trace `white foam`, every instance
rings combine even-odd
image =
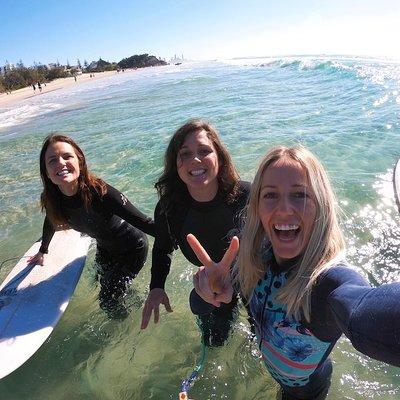
[[[59,109],[63,107],[63,105],[58,103],[52,103],[30,104],[25,102],[12,108],[7,108],[0,110],[0,129],[2,129],[24,123],[35,117],[46,114]]]

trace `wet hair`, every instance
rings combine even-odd
[[[183,201],[188,192],[187,186],[181,179],[178,174],[177,167],[177,158],[186,138],[191,134],[197,132],[205,131],[217,154],[219,167],[217,179],[219,191],[224,195],[228,203],[232,202],[239,193],[239,177],[231,158],[224,144],[222,143],[216,130],[211,124],[201,119],[190,119],[174,133],[167,148],[164,158],[164,170],[155,185],[163,206],[164,210],[169,210],[178,202]]]
[[[78,180],[78,192],[85,207],[87,209],[92,200],[92,190],[94,190],[102,196],[107,192],[106,182],[90,173],[87,167],[86,160],[83,152],[76,142],[69,137],[62,134],[51,134],[45,138],[42,147],[39,158],[40,162],[40,173],[43,186],[43,191],[41,195],[41,205],[42,211],[45,211],[48,218],[54,227],[61,226],[65,227],[68,225],[61,206],[61,199],[63,195],[59,188],[50,179],[47,174],[46,162],[45,157],[48,147],[53,144],[59,142],[64,142],[70,144],[73,148],[77,156],[79,162],[80,174]]]
[[[336,199],[327,174],[323,166],[313,154],[303,146],[294,147],[277,147],[272,149],[265,155],[260,164],[252,185],[247,212],[245,226],[243,230],[237,264],[235,268],[235,278],[245,298],[249,301],[258,280],[263,278],[269,266],[263,259],[263,253],[271,247],[259,217],[259,199],[263,177],[268,167],[275,163],[298,163],[304,169],[316,208],[316,216],[309,241],[295,268],[276,299],[287,305],[287,313],[299,320],[303,317],[310,322],[311,308],[310,302],[312,289],[318,277],[322,272],[331,267],[334,262],[339,259],[344,251],[345,246],[343,236],[339,227],[337,215],[338,208]]]

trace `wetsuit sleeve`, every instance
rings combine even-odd
[[[164,289],[166,279],[169,274],[173,250],[174,250],[173,239],[171,236],[171,232],[169,228],[167,219],[165,214],[163,211],[159,202],[156,207],[154,215],[155,227],[155,239],[152,251],[152,260],[151,275],[150,290],[156,288],[160,288]]]
[[[141,212],[120,192],[116,189],[109,185],[107,185],[107,193],[101,198],[103,206],[111,213],[114,214],[123,219],[133,226],[150,235],[155,236],[154,222],[152,219]]]
[[[340,329],[350,340],[355,348],[361,352],[373,358],[393,365],[400,366],[400,283],[384,284],[374,289],[356,272],[348,268],[335,268],[330,277],[338,282],[338,286],[330,294],[327,299],[329,308]]]
[[[48,253],[48,247],[55,232],[55,230],[53,226],[49,220],[46,215],[44,222],[41,242],[41,246],[39,250],[42,254],[44,254]]]

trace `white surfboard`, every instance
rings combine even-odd
[[[399,159],[396,164],[394,168],[393,179],[394,191],[396,202],[399,212],[400,214],[400,159]]]
[[[36,242],[21,259],[6,278],[0,287],[0,379],[6,376],[19,367],[33,355],[46,340],[56,325],[66,308],[78,282],[83,268],[91,239],[73,230],[55,232],[49,247],[49,253],[45,257],[45,266],[28,264],[26,256],[31,256],[37,253],[40,247],[40,242]]]

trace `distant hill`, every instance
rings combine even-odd
[[[130,68],[140,68],[153,66],[157,66],[168,65],[165,61],[161,60],[156,57],[152,55],[144,54],[140,54],[142,55],[134,55],[128,58],[125,58],[119,62],[118,61],[118,65],[121,69]]]
[[[97,61],[92,61],[88,67],[86,69],[87,71],[94,72],[101,72],[106,71],[115,70],[118,68],[117,63],[113,62],[111,63],[104,60],[103,61],[101,58]]]

